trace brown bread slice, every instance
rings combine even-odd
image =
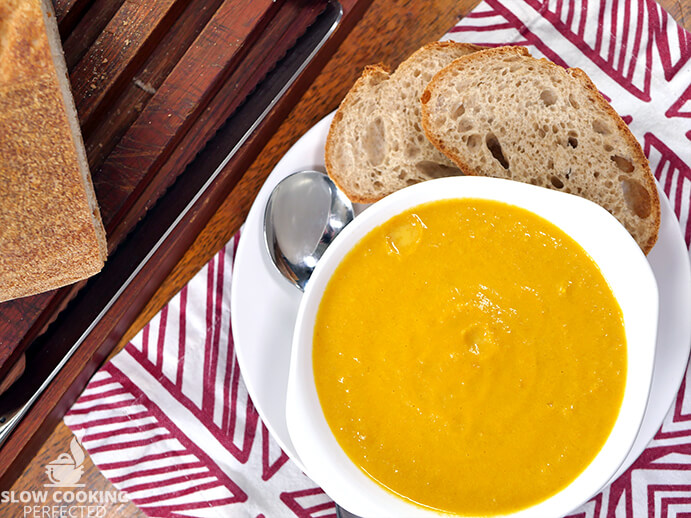
[[[52,5],[49,0],[0,0],[0,257],[0,301],[29,295],[56,288],[90,276],[102,269],[107,252],[105,235],[92,185]]]
[[[422,47],[402,63],[392,75],[384,65],[368,66],[343,100],[332,122],[326,143],[325,161],[328,174],[353,202],[370,203],[408,185],[433,178],[461,174],[453,163],[428,142],[421,127],[419,98],[428,82],[436,72],[457,58],[482,49],[475,45],[452,42],[433,42]]]
[[[660,219],[660,205],[655,183],[647,160],[634,136],[584,72],[577,68],[565,69],[544,59],[534,59],[524,47],[502,47],[475,53],[458,59],[437,73],[421,97],[423,126],[428,138],[466,174],[507,178],[579,195],[603,206],[627,228],[644,252],[648,253],[656,242]]]

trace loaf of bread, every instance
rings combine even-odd
[[[50,0],[0,0],[0,301],[21,297],[53,289],[90,276],[102,268],[107,252],[105,235],[91,180],[52,5]]]
[[[353,202],[370,203],[408,185],[433,178],[461,174],[457,167],[428,141],[422,130],[419,99],[426,85],[436,72],[457,58],[477,51],[483,48],[474,45],[451,42],[435,42],[426,45],[414,53],[391,74],[383,65],[368,66],[343,100],[333,119],[326,143],[325,158],[327,172],[334,182]]]
[[[458,166],[464,174],[508,178],[582,196],[604,207],[626,227],[647,254],[656,242],[660,219],[660,205],[655,183],[647,159],[627,126],[601,95],[586,74],[579,69],[565,69],[544,59],[534,59],[524,47],[501,47],[461,57],[437,73],[422,94],[422,124],[428,139]]]

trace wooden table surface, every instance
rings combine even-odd
[[[315,123],[336,107],[365,65],[382,62],[394,67],[421,44],[438,39],[477,4],[479,0],[374,0],[371,7],[276,133],[233,191],[127,332],[115,351],[121,349],[199,269],[216,253],[239,228],[264,180],[281,157],[300,136]],[[72,434],[64,424],[60,423],[21,476],[10,489],[16,491],[44,490],[46,464],[68,449]],[[660,4],[687,29],[691,31],[691,0],[659,0]],[[85,464],[86,471],[81,480],[89,491],[114,489],[87,457]],[[144,517],[143,513],[130,503],[107,504],[105,516]],[[2,516],[15,517],[25,516],[23,504],[3,504]]]

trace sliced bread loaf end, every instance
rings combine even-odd
[[[422,47],[401,64],[392,75],[383,64],[368,66],[343,100],[332,122],[326,143],[325,161],[328,174],[353,202],[371,203],[403,187],[432,178],[460,174],[459,169],[427,140],[422,128],[419,99],[425,87],[436,72],[456,59],[482,49],[476,45],[450,42],[432,42]]]
[[[466,174],[508,178],[582,196],[603,206],[627,228],[644,252],[648,253],[656,242],[660,219],[660,205],[655,183],[647,159],[628,127],[601,95],[586,74],[579,69],[565,69],[544,59],[534,59],[523,47],[499,47],[459,58],[436,74],[422,95],[422,121],[426,136]]]

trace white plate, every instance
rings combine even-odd
[[[304,470],[288,434],[285,409],[292,336],[298,307],[302,293],[285,279],[273,266],[263,241],[263,217],[268,196],[277,183],[287,175],[306,168],[324,171],[324,147],[329,125],[333,114],[320,121],[292,146],[270,174],[252,206],[242,233],[235,260],[231,292],[231,314],[236,352],[245,383],[253,402],[265,424],[284,451]],[[673,401],[685,372],[691,346],[691,269],[688,255],[678,222],[664,193],[659,188],[661,203],[661,225],[658,241],[648,257],[658,284],[660,305],[657,345],[652,385],[646,413],[633,448],[614,478],[620,476],[639,456],[658,430]]]

